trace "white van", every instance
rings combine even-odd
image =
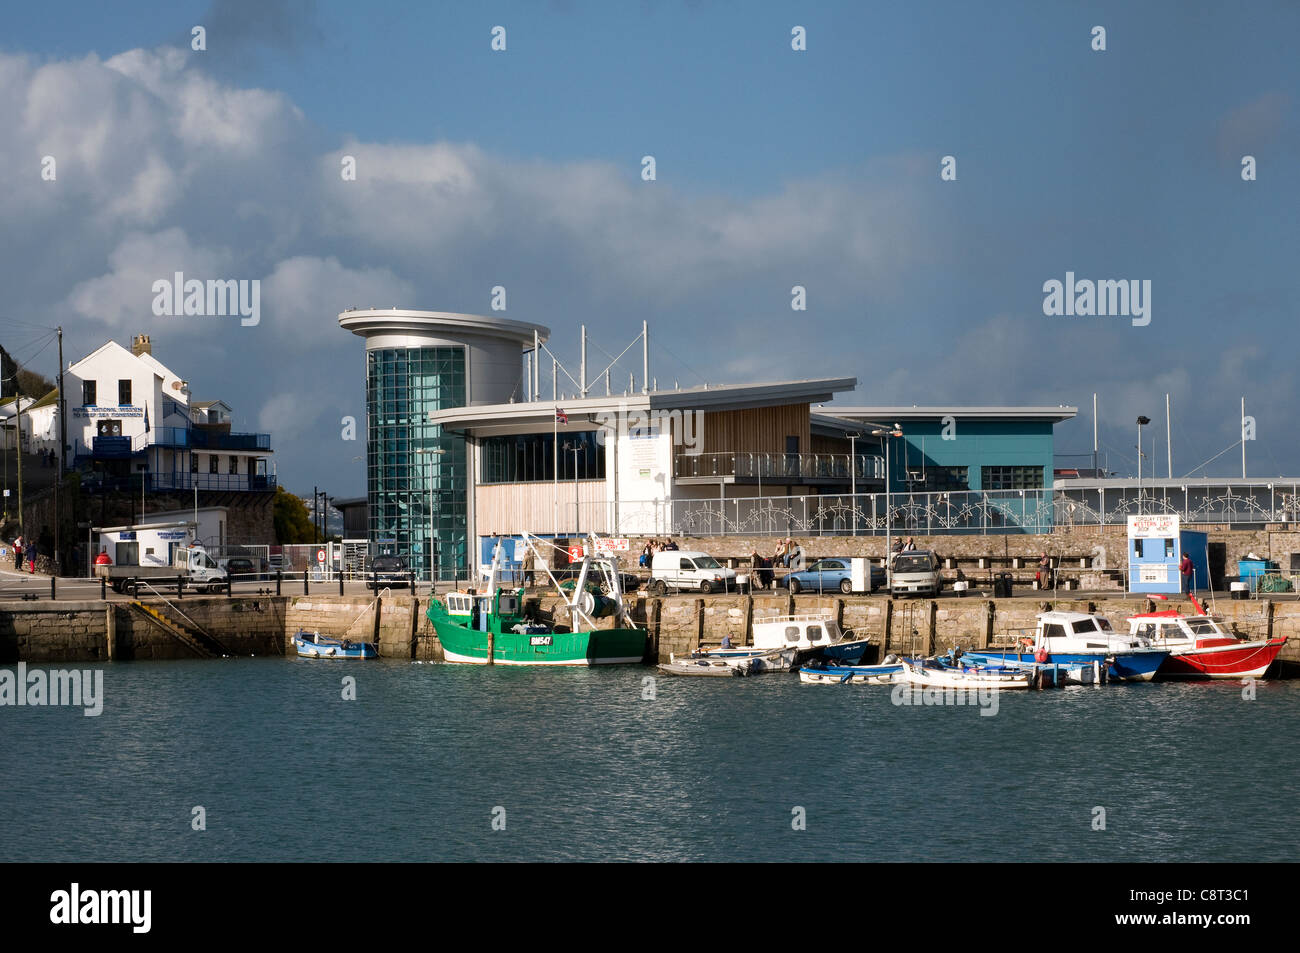
[[[942,586],[939,558],[932,551],[917,551],[905,551],[894,555],[889,576],[890,590],[892,596],[909,595],[920,595],[939,596]]]
[[[664,595],[669,589],[684,590],[694,590],[706,593],[718,591],[735,591],[737,587],[737,575],[734,570],[724,567],[712,556],[703,552],[668,550],[654,553],[648,590],[651,595]]]

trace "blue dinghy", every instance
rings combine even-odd
[[[349,639],[338,639],[322,635],[318,632],[307,632],[300,629],[295,635],[293,641],[299,657],[306,658],[357,660],[378,658],[378,654],[376,644],[365,642],[355,642]]]

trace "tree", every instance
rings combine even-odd
[[[276,539],[278,544],[310,543],[317,542],[316,531],[305,503],[297,496],[287,491],[281,486],[277,486],[273,502],[273,520]]]

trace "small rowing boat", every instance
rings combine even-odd
[[[1030,685],[1030,675],[1022,671],[1015,671],[1001,666],[990,668],[968,665],[949,665],[938,659],[905,659],[901,659],[902,669],[900,680],[927,687],[968,689],[972,688],[1027,689]]]
[[[355,642],[350,639],[338,639],[322,635],[318,632],[307,632],[300,629],[295,635],[293,640],[298,656],[304,658],[351,660],[372,659],[378,657],[377,647],[374,643],[364,642]]]

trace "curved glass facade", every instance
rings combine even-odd
[[[468,577],[466,474],[466,443],[462,434],[447,433],[429,422],[429,412],[466,405],[466,350],[461,345],[375,349],[367,351],[367,436],[369,539],[374,553],[404,556],[417,575],[428,580],[431,564],[436,578],[444,580]]]

